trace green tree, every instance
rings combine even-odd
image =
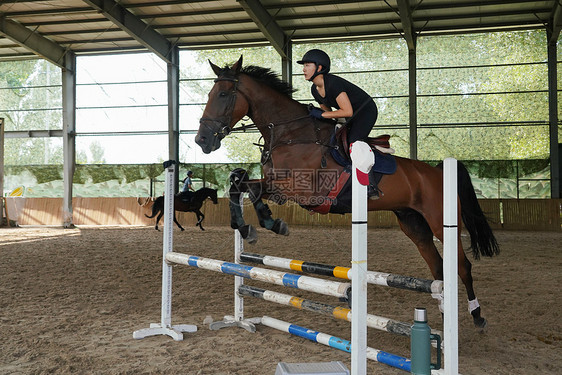
[[[100,142],[96,141],[92,142],[89,146],[90,153],[92,158],[90,162],[90,163],[97,164],[105,164],[106,162],[104,156],[104,149]]]
[[[437,160],[450,156],[462,159],[503,159],[548,157],[548,129],[544,126],[509,126],[509,122],[528,121],[539,122],[548,120],[548,107],[545,92],[525,93],[525,91],[547,91],[546,56],[546,38],[543,31],[526,31],[446,36],[422,37],[418,41],[418,94],[422,95],[418,103],[418,119],[420,124],[460,124],[481,123],[490,126],[464,127],[456,126],[441,128],[430,125],[419,130],[419,158]]]
[[[44,60],[27,60],[23,61],[5,62],[0,63],[0,115],[6,119],[6,131],[53,129],[62,129],[61,90],[61,74],[60,70]],[[10,138],[5,141],[5,164],[18,165],[62,163],[62,144],[53,139],[35,138],[16,139]]]
[[[548,93],[543,91],[548,90],[548,82],[546,32],[541,30],[533,30],[524,32],[508,33],[490,33],[486,39],[486,46],[492,50],[504,50],[510,53],[497,56],[496,64],[528,63],[530,65],[518,65],[487,69],[487,78],[482,86],[485,91],[528,92],[519,94],[489,95],[484,99],[496,114],[500,121],[531,122],[541,122],[548,121]],[[509,147],[509,159],[519,159],[549,158],[549,140],[548,125],[544,125],[511,127],[504,141]]]

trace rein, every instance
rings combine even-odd
[[[263,165],[267,163],[271,157],[272,153],[277,147],[289,145],[310,144],[315,144],[324,147],[333,148],[337,148],[337,146],[334,146],[328,143],[324,143],[320,138],[319,131],[320,133],[320,128],[316,126],[314,127],[315,135],[315,140],[310,140],[291,139],[282,141],[274,142],[274,130],[276,126],[286,124],[288,123],[305,119],[310,117],[308,115],[297,118],[293,120],[284,121],[276,124],[271,123],[267,124],[270,131],[269,150],[265,150],[265,143],[263,146],[261,164]]]
[[[200,119],[201,124],[210,129],[209,123],[218,123],[221,130],[213,132],[213,136],[223,138],[231,133],[240,131],[244,132],[248,129],[259,128],[255,123],[249,124],[243,124],[237,127],[231,128],[229,125],[232,120],[237,93],[241,93],[249,104],[251,102],[247,96],[238,89],[239,79],[235,77],[219,77],[214,80],[215,83],[221,81],[229,81],[235,83],[231,92],[230,99],[225,109],[225,113],[230,113],[226,116],[226,121],[219,118],[215,119],[205,118]],[[314,127],[316,138],[315,140],[307,140],[291,139],[274,143],[274,129],[278,126],[300,121],[309,118],[309,114],[292,119],[280,121],[275,124],[271,122],[266,126],[270,129],[269,150],[262,149],[262,165],[266,163],[271,157],[272,152],[278,147],[286,145],[309,144],[315,144],[323,147],[334,148],[338,147],[322,141],[319,136],[320,128],[316,126]],[[261,148],[265,148],[266,144],[254,144]]]

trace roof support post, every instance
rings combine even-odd
[[[418,159],[418,152],[417,145],[418,147],[417,108],[417,58],[415,46],[414,49],[409,49],[408,57],[409,65],[409,126],[410,158],[416,160]]]
[[[402,25],[403,32],[403,36],[407,44],[409,52],[408,56],[409,68],[409,127],[410,153],[409,157],[412,159],[418,159],[417,146],[418,142],[417,125],[417,74],[416,51],[416,35],[413,26],[412,14],[409,0],[397,0],[397,4]]]
[[[291,84],[292,84],[292,42],[289,40],[286,44],[284,48],[285,50],[285,56],[281,55],[282,63],[282,79],[287,82]]]
[[[168,132],[169,154],[169,160],[174,160],[179,163],[179,75],[179,51],[178,47],[173,47],[170,55],[170,62],[167,63],[168,114]],[[178,192],[179,168],[175,168],[174,179],[174,192]]]
[[[415,49],[415,33],[413,29],[413,23],[411,11],[410,0],[397,0],[398,8],[403,30],[403,36],[407,43],[409,50]]]
[[[549,45],[552,44],[556,44],[558,40],[562,27],[562,6],[559,1],[555,1],[554,4],[553,10],[552,10],[548,25],[547,26],[547,30],[551,33],[548,37],[548,41]]]
[[[549,103],[549,127],[550,149],[551,184],[551,198],[555,199],[561,197],[560,186],[560,160],[558,138],[558,100],[557,77],[557,43],[553,39],[551,30],[547,28],[547,38],[548,42],[547,46],[548,66],[548,81]]]
[[[64,187],[63,198],[63,228],[74,228],[73,219],[72,199],[73,193],[73,179],[75,168],[75,163],[76,147],[75,143],[76,127],[76,55],[71,52],[65,53],[64,64],[62,71],[62,96],[63,118],[63,166],[63,183]]]

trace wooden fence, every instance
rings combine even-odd
[[[503,199],[480,200],[481,207],[490,220],[493,229],[561,231],[561,199],[529,200]],[[73,198],[73,224],[78,225],[154,225],[156,219],[149,219],[143,215],[150,213],[151,204],[142,207],[135,198]],[[6,199],[10,219],[21,225],[59,225],[63,224],[62,198],[28,198],[15,197]],[[343,227],[350,226],[351,214],[341,215],[330,214],[326,215],[312,214],[295,204],[290,203],[284,206],[270,205],[274,217],[281,217],[290,225],[334,227]],[[207,200],[202,210],[205,215],[204,226],[230,225],[230,215],[227,198],[221,198],[216,206]],[[393,212],[369,212],[369,227],[386,228],[399,226]],[[178,222],[190,227],[196,222],[194,213],[177,213]],[[248,223],[258,225],[252,205],[247,201],[245,205],[245,218]]]

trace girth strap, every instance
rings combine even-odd
[[[317,213],[326,214],[330,212],[330,208],[345,185],[349,179],[351,175],[347,170],[343,170],[340,174],[336,183],[332,189],[326,197],[323,203],[317,206],[311,207],[307,207],[310,211],[310,215]]]

